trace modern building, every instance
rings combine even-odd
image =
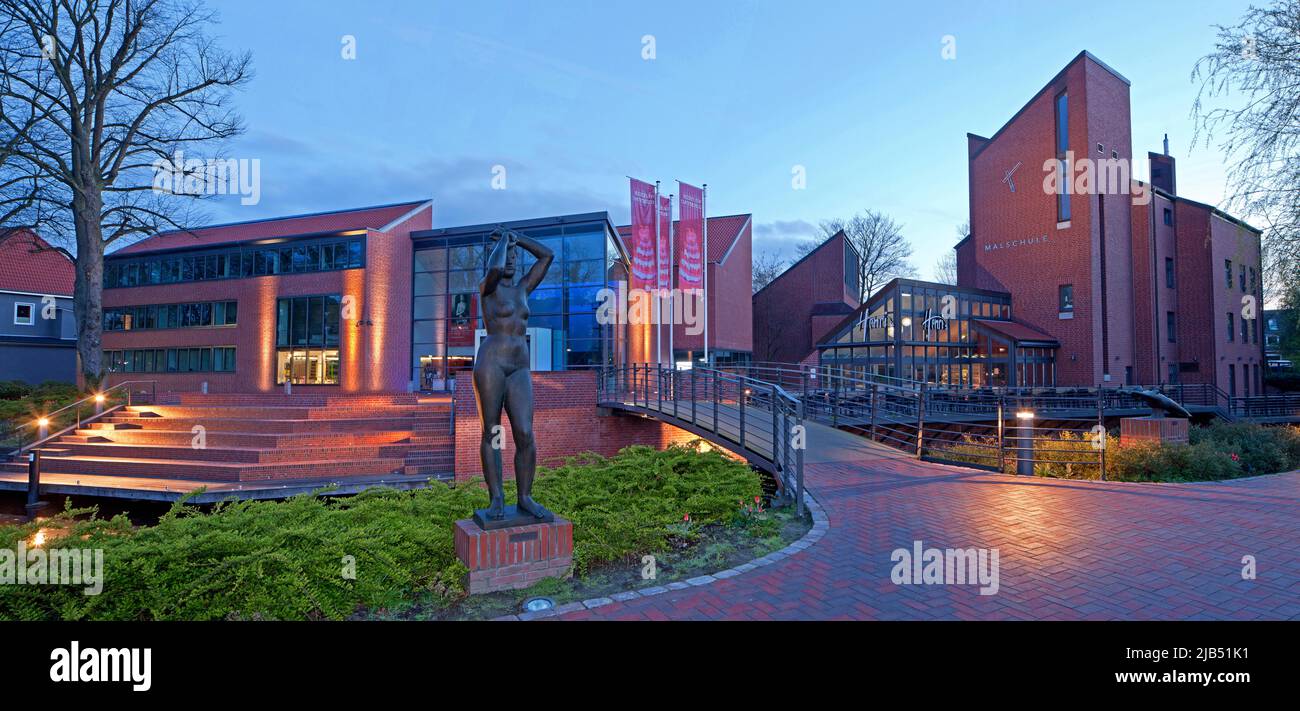
[[[672,338],[673,362],[700,362],[704,355],[705,335],[708,339],[708,361],[713,364],[734,364],[751,362],[754,349],[754,336],[750,295],[752,291],[752,214],[740,214],[707,218],[708,249],[706,257],[707,279],[707,335],[701,327],[689,328],[683,323],[675,324]],[[676,241],[674,254],[681,254],[683,250],[678,222],[674,220],[672,233]],[[631,233],[631,226],[619,226],[620,237],[627,239]],[[677,285],[678,269],[674,265],[673,284]],[[668,344],[660,344],[666,355]]]
[[[837,324],[817,346],[821,365],[833,367],[837,373],[858,378],[869,376],[876,380],[900,379],[959,387],[1039,387],[1056,385],[1054,351],[1059,345],[1056,339],[1012,319],[1012,296],[1007,293],[899,278],[893,280],[870,296],[867,302]]]
[[[858,296],[860,256],[842,231],[838,231],[797,261],[752,296],[753,312],[754,354],[757,361],[784,363],[816,362],[818,344],[831,340],[831,332],[861,305]]]
[[[1297,320],[1297,311],[1293,309],[1278,309],[1263,311],[1263,332],[1265,356],[1269,365],[1278,361],[1289,360],[1293,363],[1300,360],[1300,353],[1292,353],[1287,350],[1287,345],[1295,332]]]
[[[1211,383],[1228,393],[1243,395],[1261,392],[1263,354],[1257,315],[1261,311],[1260,231],[1215,208],[1177,195],[1174,159],[1167,154],[1150,153],[1151,185],[1133,181],[1129,81],[1092,55],[1083,51],[1033,96],[1003,127],[987,138],[968,134],[969,185],[971,234],[956,245],[959,288],[1008,293],[1015,322],[1051,338],[1057,385],[1120,385],[1126,383]]]
[[[414,202],[237,223],[156,235],[106,256],[104,303],[104,350],[111,383],[129,379],[157,380],[160,392],[259,393],[291,386],[296,393],[391,393],[453,390],[456,375],[471,368],[478,344],[484,336],[477,291],[496,223],[433,229],[431,201]],[[628,337],[649,326],[597,322],[601,301],[627,281],[627,252],[607,213],[597,212],[500,223],[549,245],[557,257],[542,285],[530,296],[528,328],[534,371],[566,370],[649,360],[632,345],[646,339]],[[731,285],[732,256],[748,278],[748,218],[710,222],[722,245],[710,276],[725,289],[749,290],[749,283]],[[716,344],[748,353],[748,328],[732,329],[720,308]],[[533,258],[524,255],[524,270]]]
[[[49,381],[75,382],[77,377],[76,333],[73,301],[75,270],[72,259],[66,251],[52,246],[30,230],[18,228],[0,233],[0,380],[20,380],[32,384]]]

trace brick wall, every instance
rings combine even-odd
[[[686,431],[654,420],[622,414],[602,412],[596,408],[596,373],[592,371],[532,372],[534,399],[534,430],[539,465],[559,463],[565,457],[589,451],[610,457],[626,446],[641,444],[662,448],[672,443],[691,441],[695,436]],[[454,397],[455,457],[455,476],[457,481],[464,481],[482,475],[479,453],[481,430],[471,378],[457,378]],[[505,446],[501,454],[506,479],[514,477],[514,449],[512,428],[503,413],[502,423]]]

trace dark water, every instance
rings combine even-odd
[[[63,510],[67,499],[71,499],[73,508],[98,507],[98,517],[109,518],[119,514],[126,514],[134,525],[153,525],[168,509],[171,505],[164,502],[140,501],[112,498],[80,496],[48,495],[42,498],[48,505],[39,511],[38,516],[49,515]],[[25,515],[26,494],[22,492],[0,492],[0,524],[19,522]]]

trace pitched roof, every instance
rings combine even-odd
[[[1056,338],[1041,332],[1026,325],[1012,321],[1004,321],[981,319],[971,319],[976,325],[1007,337],[1016,342],[1033,342],[1057,344],[1058,342]]]
[[[118,250],[113,254],[129,254],[158,250],[212,245],[285,236],[366,229],[381,229],[424,205],[431,205],[431,201],[411,201],[401,203],[291,216],[201,227],[186,231],[170,231],[157,234]]]
[[[0,290],[69,296],[74,294],[75,272],[73,261],[65,251],[52,246],[33,232],[24,227],[0,232]]]
[[[708,262],[720,263],[731,249],[752,219],[752,214],[711,217],[707,218],[708,242]],[[680,254],[682,247],[681,241],[682,237],[679,228],[680,220],[673,221],[676,254]],[[625,239],[631,234],[631,225],[617,226],[620,236]]]

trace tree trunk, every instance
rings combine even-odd
[[[79,336],[77,346],[79,365],[84,387],[97,389],[104,375],[102,359],[102,298],[104,245],[100,220],[102,212],[102,193],[97,186],[90,186],[83,194],[75,192],[72,206],[77,247],[76,274],[74,293],[74,311]]]

